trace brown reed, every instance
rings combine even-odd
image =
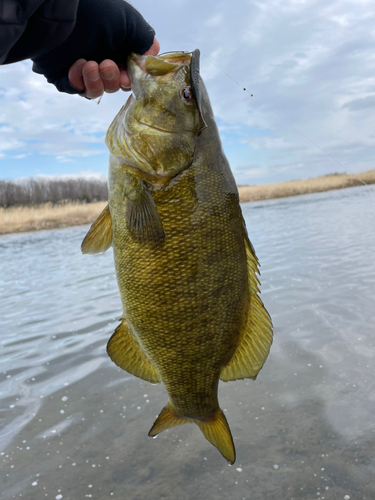
[[[59,204],[45,203],[38,206],[21,206],[5,208],[0,208],[0,234],[66,227],[92,223],[105,206],[106,201],[90,203],[68,202]],[[304,180],[289,181],[278,183],[261,185],[239,186],[240,202],[246,202],[285,197],[345,188],[359,185],[363,185],[358,179],[362,179],[366,184],[375,184],[375,169],[357,174],[335,174]]]

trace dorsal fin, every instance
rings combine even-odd
[[[247,235],[246,229],[244,226],[244,236],[246,249],[248,269],[248,282],[250,299],[247,321],[241,334],[239,344],[229,363],[221,371],[220,379],[225,382],[232,381],[239,379],[250,378],[255,380],[259,372],[267,358],[272,342],[272,321],[259,296],[259,281],[257,277],[259,273],[258,266],[258,261],[253,247]]]

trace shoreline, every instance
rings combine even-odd
[[[363,182],[369,185],[375,183],[375,169],[355,174],[331,174],[319,177],[302,180],[296,180],[270,184],[243,186],[238,186],[241,203],[294,196],[340,189],[364,185]]]
[[[20,206],[5,208],[0,208],[0,235],[6,234],[61,228],[78,225],[91,224],[105,207],[107,201],[88,203],[77,203],[73,202],[55,205],[48,203],[38,206]],[[369,185],[375,183],[375,169],[357,174],[335,174],[304,180],[287,181],[278,183],[258,185],[238,186],[240,201],[242,203],[287,197],[339,189],[363,185],[359,178]]]

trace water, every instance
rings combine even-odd
[[[148,498],[189,500],[193,498],[250,500],[371,499],[375,497],[375,330],[375,215],[374,190],[368,186],[244,205],[243,209],[250,236],[262,265],[262,297],[275,323],[275,339],[270,356],[256,382],[246,381],[219,385],[219,398],[231,426],[237,450],[237,463],[230,468],[218,452],[204,439],[196,425],[186,425],[164,432],[154,441],[146,435],[167,399],[163,386],[152,386],[118,369],[107,356],[104,348],[122,313],[115,278],[111,251],[101,256],[82,256],[79,248],[87,226],[0,237],[1,330],[0,335],[0,466],[0,498],[76,500],[87,498],[141,500]]]

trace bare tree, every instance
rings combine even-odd
[[[107,182],[103,180],[82,178],[70,179],[59,179],[32,178],[24,180],[13,182],[0,181],[0,206],[7,207],[18,205],[36,205],[48,202],[57,203],[68,201],[76,201],[84,203],[89,203],[95,201],[103,201],[108,199],[108,191]]]

